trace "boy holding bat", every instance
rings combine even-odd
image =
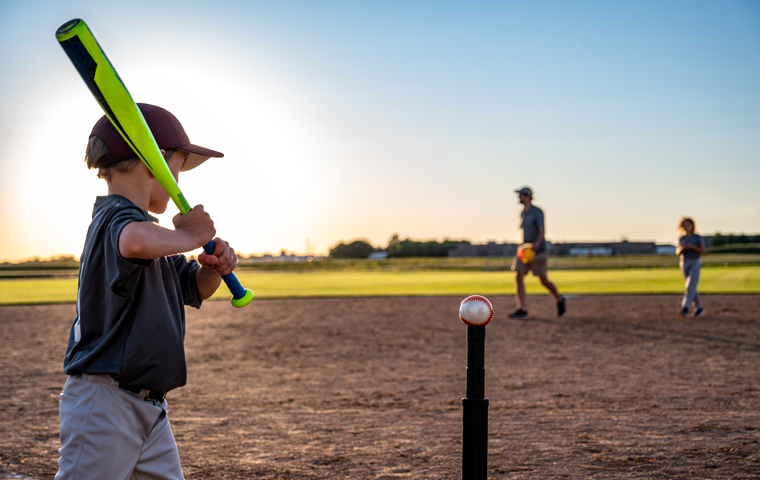
[[[197,308],[217,290],[223,276],[233,271],[238,262],[233,249],[215,235],[214,223],[201,205],[173,219],[174,229],[162,228],[148,212],[164,213],[170,197],[105,116],[96,123],[88,143],[86,159],[88,168],[98,168],[98,176],[108,183],[108,196],[97,197],[80,264],[76,317],[70,332],[64,367],[69,377],[60,396],[60,431],[61,447],[57,479],[183,479],[177,447],[167,417],[166,393],[185,384],[187,375],[184,350],[185,304]],[[180,122],[166,109],[146,104],[138,105],[174,177],[221,153],[191,144]],[[180,254],[201,247],[213,239],[216,245],[212,255],[200,254],[197,262]]]

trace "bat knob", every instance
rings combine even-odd
[[[236,297],[231,298],[231,303],[233,307],[237,308],[241,308],[249,304],[252,300],[254,296],[253,292],[249,289],[245,289],[245,292],[243,296],[239,298],[234,298]]]

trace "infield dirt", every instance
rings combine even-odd
[[[200,311],[189,309],[187,334],[188,386],[169,393],[170,417],[187,478],[344,479],[460,479],[461,433],[461,399],[464,395],[466,352],[465,327],[456,317],[461,297],[391,297],[381,298],[258,300],[246,309],[235,310],[226,302],[207,302]],[[760,295],[706,295],[707,316],[688,320],[676,317],[678,296],[588,296],[569,301],[569,314],[557,320],[550,297],[531,297],[531,320],[506,319],[515,306],[512,297],[490,297],[496,314],[486,331],[486,395],[489,399],[489,478],[529,479],[570,478],[759,478],[760,464]],[[61,364],[75,305],[0,306],[0,478],[13,474],[52,479],[58,456],[58,395],[65,380]]]

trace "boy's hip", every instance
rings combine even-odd
[[[166,393],[162,392],[144,389],[138,387],[134,387],[119,383],[109,375],[105,374],[91,375],[93,374],[83,374],[75,376],[80,377],[83,381],[105,386],[111,388],[115,388],[129,392],[147,401],[151,401],[160,403],[165,401]]]
[[[90,402],[106,403],[116,407],[120,406],[131,410],[136,409],[136,413],[145,412],[151,416],[160,411],[168,412],[167,401],[148,398],[146,394],[149,390],[140,390],[138,394],[120,384],[109,375],[78,374],[69,376],[65,384],[61,396],[61,401],[71,403],[72,397],[77,397],[77,403]]]
[[[165,478],[182,478],[174,441],[168,421],[166,402],[149,401],[120,388],[117,382],[107,375],[93,375],[83,374],[69,376],[60,397],[60,436],[61,444],[58,474],[55,479],[82,478],[86,479],[127,478],[138,465],[146,449],[159,453],[167,460],[167,471],[175,472]]]

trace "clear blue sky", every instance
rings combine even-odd
[[[320,253],[339,240],[363,237],[383,246],[393,233],[420,238],[466,237],[474,241],[518,241],[518,208],[512,189],[530,184],[547,216],[547,237],[554,241],[628,239],[675,242],[675,225],[680,215],[692,215],[703,232],[760,232],[760,1],[520,2],[236,2],[220,0],[212,2],[5,1],[0,6],[3,21],[0,84],[0,140],[4,148],[0,163],[0,259],[81,252],[94,198],[107,190],[82,162],[87,136],[101,112],[54,38],[55,29],[70,18],[85,18],[136,100],[165,106],[181,119],[193,142],[223,151],[227,156],[181,176],[180,184],[191,203],[203,203],[215,219],[220,234],[241,252],[304,251],[307,237]],[[169,214],[160,223],[171,226]]]

